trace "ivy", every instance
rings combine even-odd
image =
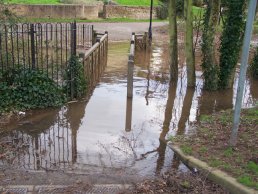
[[[221,37],[220,54],[220,68],[219,81],[219,85],[221,89],[232,87],[235,70],[236,65],[238,61],[240,49],[241,49],[242,42],[244,31],[244,11],[246,7],[246,0],[228,0],[226,3],[226,7],[228,7],[228,11],[227,11],[225,24],[223,27],[223,32]]]
[[[15,110],[25,110],[39,108],[54,107],[61,106],[66,100],[61,88],[52,80],[44,73],[39,71],[33,70],[16,70],[12,69],[7,71],[6,71],[0,75],[0,112],[5,112]]]
[[[69,98],[74,99],[81,98],[86,93],[87,85],[86,79],[84,75],[84,69],[83,64],[79,61],[79,57],[75,56],[72,56],[69,61],[68,64],[68,66],[66,70],[66,77],[65,75],[66,82],[65,87],[65,91],[67,91],[68,95]]]
[[[257,79],[258,79],[258,46],[256,49],[256,52],[252,62],[250,66],[250,71],[253,77]]]

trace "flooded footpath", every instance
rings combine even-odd
[[[187,171],[186,167],[175,157],[173,152],[166,145],[166,141],[177,134],[187,134],[195,131],[194,124],[199,121],[200,116],[232,108],[236,94],[237,77],[235,82],[234,89],[216,92],[206,92],[202,90],[203,85],[201,72],[197,70],[197,84],[195,89],[186,89],[186,70],[181,59],[180,70],[180,78],[176,84],[169,84],[169,73],[168,52],[167,46],[160,42],[154,43],[151,53],[137,53],[134,74],[134,94],[132,99],[127,99],[126,95],[127,87],[127,65],[129,46],[129,42],[119,42],[117,43],[110,43],[109,48],[108,65],[101,79],[92,94],[90,100],[71,103],[58,109],[41,110],[29,112],[27,116],[18,122],[14,122],[7,126],[1,133],[1,141],[4,145],[0,159],[0,167],[10,167],[21,170],[38,171],[74,172],[88,175],[93,174],[111,175],[119,177],[124,176],[131,177],[130,181],[135,181],[140,177],[153,177],[171,169]],[[258,98],[258,82],[247,79],[245,95],[243,104],[245,108],[254,106]],[[7,153],[3,151],[9,149]]]

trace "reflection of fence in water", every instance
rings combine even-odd
[[[14,131],[9,134],[7,138],[16,149],[15,155],[15,159],[10,163],[10,161],[2,161],[22,168],[34,170],[55,169],[64,169],[69,167],[69,165],[75,162],[76,156],[76,130],[71,130],[66,118],[64,118],[64,110],[58,114],[56,123],[52,125],[49,129],[39,134],[31,134],[20,131]]]

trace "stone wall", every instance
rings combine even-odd
[[[150,7],[137,6],[127,6],[109,5],[104,5],[104,11],[103,9],[104,18],[121,18],[140,19],[149,19],[150,15]],[[157,17],[157,9],[155,6],[153,9],[153,19],[156,19]]]
[[[73,19],[97,19],[98,17],[99,7],[96,5],[91,5],[93,6],[87,5],[71,5],[65,4],[63,5],[10,5],[8,6],[16,15],[31,18],[52,18]]]

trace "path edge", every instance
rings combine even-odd
[[[167,144],[175,153],[181,160],[184,164],[192,168],[196,168],[200,171],[206,173],[204,174],[208,174],[207,178],[227,189],[230,193],[237,194],[258,194],[258,191],[255,190],[247,187],[237,182],[237,180],[226,173],[222,171],[215,168],[210,167],[208,164],[192,156],[186,155],[182,152],[182,151],[178,146],[171,143],[171,142]]]

